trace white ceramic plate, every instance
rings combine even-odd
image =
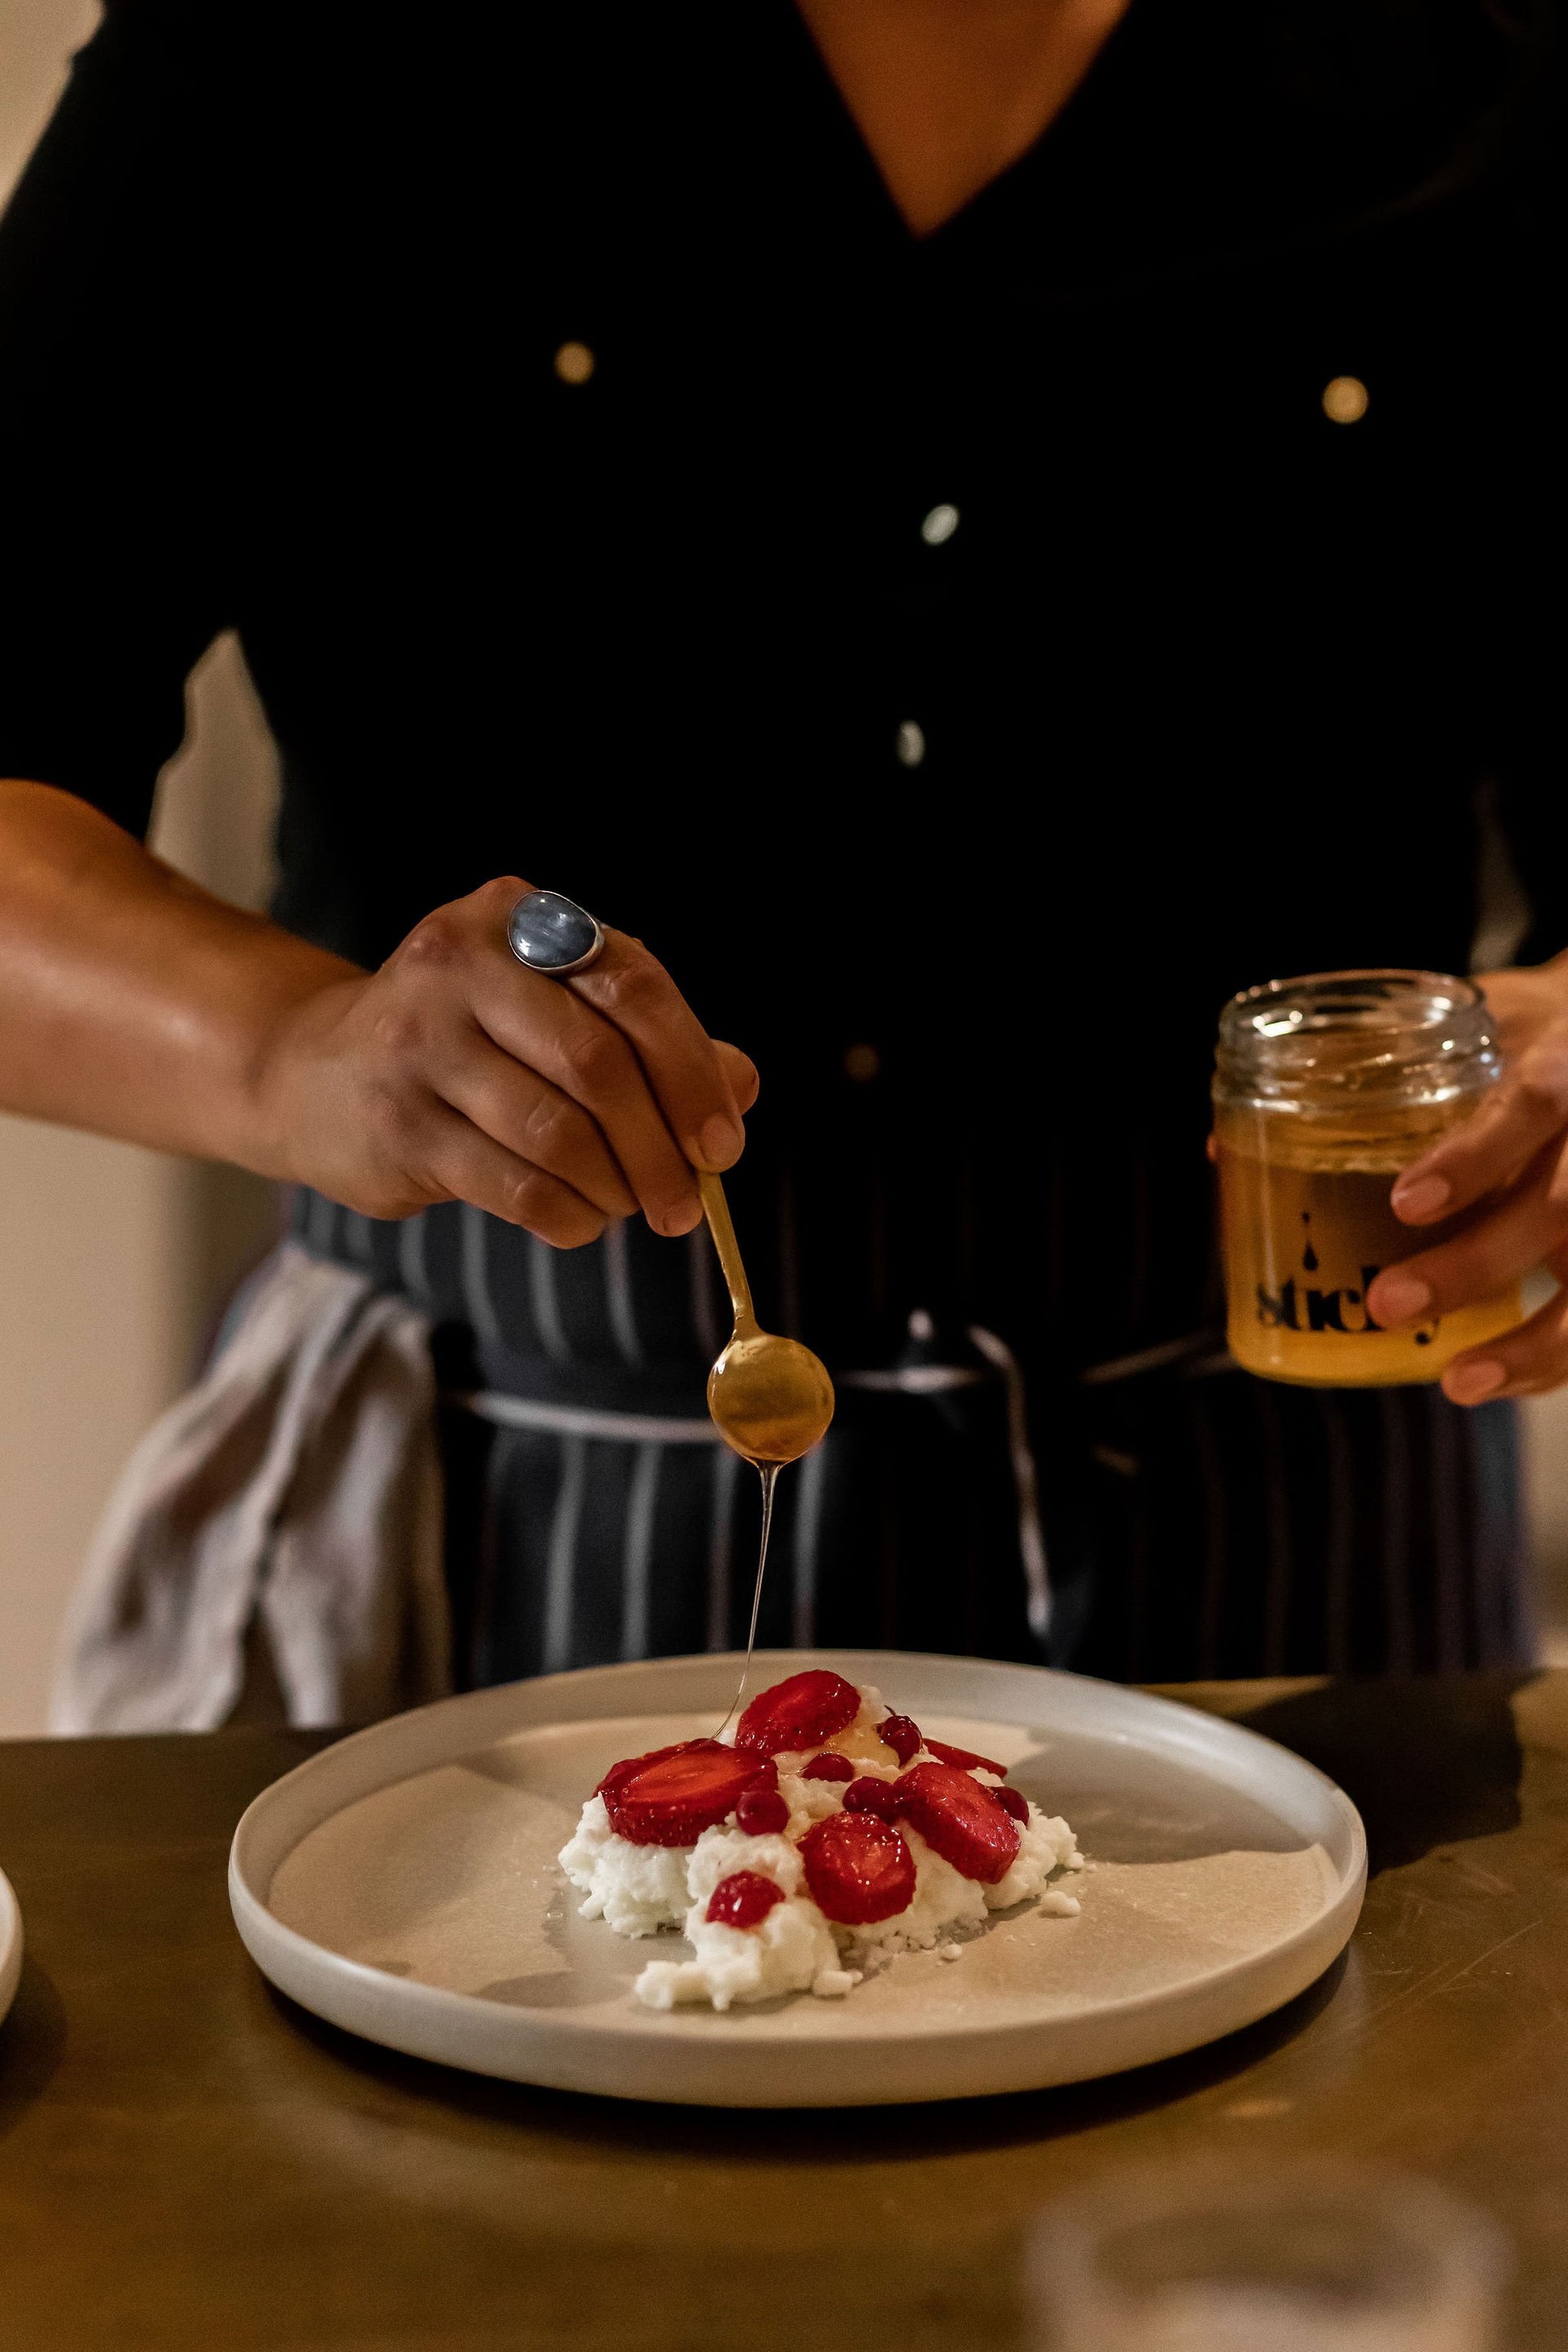
[[[629,1997],[646,1959],[686,1951],[674,1937],[632,1942],[582,1918],[553,1857],[611,1761],[713,1728],[733,1696],[736,1662],[708,1656],[589,1670],[468,1695],[377,1725],[331,1748],[261,1794],[238,1824],[230,1858],[230,1898],[243,1941],[273,1983],[322,2018],[395,2049],[510,2080],[626,2097],[736,2106],[833,2105],[915,2101],[1037,2087],[1118,2071],[1194,2047],[1258,2019],[1310,1985],[1349,1940],[1365,1888],[1365,1836],[1353,1805],[1314,1768],[1247,1730],[1136,1691],[1039,1669],[920,1654],[792,1651],[758,1656],[752,1688],[816,1663],[873,1685],[930,1733],[997,1755],[1028,1795],[1070,1821],[1095,1868],[1071,1880],[1081,1916],[999,1915],[953,1963],[922,1953],[900,1957],[840,2001],[801,1997],[730,2011],[649,2011]]]
[[[4,1873],[0,1871],[0,2021],[5,2019],[13,2002],[20,1978],[24,1942],[21,1915],[14,1892]]]

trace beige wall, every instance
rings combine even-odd
[[[115,1474],[140,1433],[182,1387],[233,1280],[266,1248],[278,1215],[273,1189],[237,1170],[201,1165],[14,1118],[0,1118],[0,1738],[41,1730],[59,1622],[89,1537]],[[220,640],[192,680],[187,745],[160,779],[153,845],[183,870],[242,904],[261,904],[267,889],[272,772],[271,750],[233,640]]]
[[[100,16],[96,0],[0,0],[0,199],[4,196],[49,112],[63,78],[69,53],[89,36]]]
[[[181,1217],[177,1172],[146,1153],[6,1118],[0,1121],[0,1736],[42,1729],[49,1668],[61,1610],[114,1467],[175,1385],[183,1337],[177,1314]]]
[[[184,1382],[219,1301],[238,1271],[264,1248],[277,1213],[271,1189],[236,1171],[201,1167],[109,1141],[0,1117],[0,1736],[41,1730],[58,1623],[89,1536],[115,1473],[139,1435]],[[234,644],[221,640],[192,678],[187,745],[160,780],[153,843],[180,868],[240,903],[260,905],[268,887],[271,810],[275,789],[271,748]],[[52,108],[70,53],[98,21],[91,0],[0,0],[0,200]]]

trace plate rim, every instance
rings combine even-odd
[[[520,2042],[540,2030],[527,2015],[472,1994],[396,1978],[316,1942],[278,1918],[249,1876],[250,1856],[268,1822],[304,1780],[329,1781],[398,1728],[437,1717],[491,1716],[520,1696],[605,1688],[663,1670],[714,1670],[739,1653],[697,1653],[675,1658],[574,1669],[437,1700],[350,1733],[271,1782],[247,1807],[231,1841],[228,1872],[230,1903],[238,1934],[263,1974],[294,2000],[359,2036],[423,2058],[465,2022],[494,2032],[500,2007]],[[757,1652],[755,1669],[780,1661],[796,1672],[812,1664],[942,1666],[1026,1677],[1087,1694],[1107,1694],[1139,1715],[1188,1729],[1199,1752],[1242,1755],[1250,1748],[1287,1765],[1324,1799],[1348,1840],[1344,1867],[1324,1848],[1340,1884],[1314,1916],[1261,1949],[1220,1963],[1181,1987],[1152,1987],[1097,2005],[1086,2015],[1112,2029],[1185,2001],[1222,2000],[1227,1987],[1263,1969],[1289,1979],[1309,1953],[1318,1961],[1288,1992],[1256,2008],[1253,2022],[1314,1982],[1348,1943],[1362,1906],[1368,1872],[1364,1824],[1351,1798],[1319,1768],[1266,1736],[1158,1693],[1048,1668],[942,1654],[819,1649]],[[717,2020],[719,2034],[629,2037],[616,2017],[585,2018],[552,2009],[547,2039],[585,2056],[636,2042],[641,2052],[709,2053],[740,2061],[743,2053],[830,2051],[847,2058],[853,2050],[988,2053],[1027,2035],[1055,2031],[1064,2038],[1071,2020],[914,2023],[868,2043],[837,2038],[815,2042],[757,2032],[761,2020]],[[405,2024],[402,2039],[332,2015],[297,1987],[324,1970],[329,1981],[363,1992],[386,2025]],[[293,1832],[267,1874],[267,1893],[282,1861],[311,1831],[347,1805],[435,1768],[424,1759],[327,1803],[310,1822]],[[513,1726],[518,1732],[659,1710],[624,1707],[551,1710]],[[970,2095],[963,2091],[874,2094],[868,2103]],[[683,2101],[682,2093],[640,2087],[609,2095]],[[435,2061],[480,2074],[495,2073],[478,2061],[441,2054]],[[1215,2037],[1202,2032],[1172,2045],[1170,2055]],[[746,2097],[735,2104],[775,2106],[794,2102]],[[710,2092],[690,2095],[690,2104],[721,2104]],[[531,2073],[510,2079],[543,2083],[547,2077]],[[663,1712],[683,1712],[677,1696]]]
[[[0,2022],[4,2021],[11,2008],[19,1984],[25,1951],[25,1931],[20,1905],[11,1883],[4,1871],[0,1868]]]

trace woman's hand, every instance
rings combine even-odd
[[[174,873],[107,817],[68,793],[26,780],[0,781],[0,1108],[174,1151],[232,1160],[267,1176],[308,1183],[365,1214],[395,1218],[447,1199],[463,1199],[564,1246],[586,1242],[638,1207],[661,1234],[688,1232],[700,1214],[693,1168],[724,1169],[739,1158],[758,1076],[743,1053],[709,1039],[665,971],[638,941],[613,930],[594,966],[564,982],[531,972],[510,954],[505,925],[524,882],[505,877],[427,917],[374,975],[216,898]]]
[[[1568,1381],[1568,956],[1542,967],[1498,971],[1481,979],[1505,1058],[1505,1074],[1479,1110],[1399,1175],[1391,1197],[1397,1216],[1416,1229],[1474,1211],[1460,1234],[1384,1271],[1370,1289],[1367,1305],[1380,1324],[1395,1328],[1496,1297],[1537,1266],[1546,1265],[1566,1286],[1514,1331],[1457,1356],[1442,1376],[1444,1391],[1458,1404],[1541,1391]]]
[[[596,1238],[609,1221],[641,1210],[660,1234],[689,1232],[701,1215],[693,1168],[726,1169],[743,1150],[742,1114],[756,1098],[758,1075],[743,1053],[709,1038],[664,969],[639,941],[609,929],[595,964],[564,982],[527,970],[511,955],[505,933],[509,911],[529,884],[508,876],[426,917],[377,973],[340,979],[282,1013],[257,1061],[257,1098],[280,1162],[334,1199],[378,1217],[402,1217],[431,1202],[458,1197],[568,1248]]]

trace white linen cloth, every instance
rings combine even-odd
[[[443,1571],[442,1493],[426,1320],[404,1299],[377,1294],[363,1275],[317,1261],[288,1242],[251,1277],[231,1329],[202,1379],[153,1425],[128,1462],[92,1541],[74,1606],[51,1705],[51,1729],[63,1733],[211,1729],[241,1712],[307,1727],[366,1722],[450,1689],[447,1605]]]

